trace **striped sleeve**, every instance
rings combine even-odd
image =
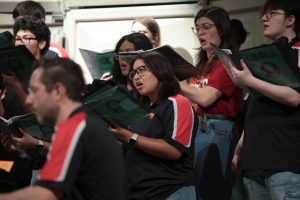
[[[185,146],[186,147],[190,147],[191,145],[193,131],[194,123],[194,113],[192,109],[190,101],[188,99],[181,95],[177,95],[174,97],[170,97],[169,100],[171,100],[173,104],[174,112],[174,117],[173,128],[172,139]]]
[[[75,115],[59,126],[53,138],[53,143],[52,141],[51,147],[48,154],[47,160],[41,171],[39,175],[39,181],[46,181],[63,182],[67,174],[75,150],[80,137],[82,134],[86,126],[86,113],[81,112]]]

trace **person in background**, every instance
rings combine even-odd
[[[29,0],[30,1],[22,1],[17,4],[14,9],[12,13],[14,21],[23,16],[29,15],[32,15],[39,19],[43,20],[45,23],[46,17],[46,12],[44,8],[38,2]],[[49,51],[43,56],[45,56],[49,58],[53,58],[58,56],[61,57],[68,57],[68,52],[61,46],[52,42],[50,42],[50,44]]]
[[[136,32],[141,33],[142,33],[147,36],[150,40],[153,46],[153,48],[160,46],[161,39],[160,30],[159,26],[155,19],[151,17],[144,17],[142,18],[135,18],[132,24],[131,28],[131,32],[136,33]]]
[[[138,99],[144,99],[144,103],[148,105],[151,111],[149,115],[132,125],[127,129],[117,126],[110,129],[117,137],[122,142],[125,149],[125,161],[127,169],[129,192],[129,199],[134,200],[160,199],[175,200],[195,200],[194,176],[193,163],[193,155],[194,137],[196,133],[198,124],[189,100],[183,96],[179,94],[180,88],[171,66],[167,58],[158,52],[152,51],[137,55],[132,63],[129,77],[134,87],[134,91]]]
[[[237,70],[233,68],[228,71],[233,81],[238,85],[242,87],[248,87],[251,91],[251,95],[248,101],[248,106],[245,120],[244,133],[236,147],[232,163],[233,170],[237,173],[241,170],[246,188],[250,199],[265,200],[300,199],[300,162],[299,158],[300,152],[300,88],[277,85],[261,80],[253,76],[245,63],[241,59],[242,70]],[[300,2],[297,0],[267,0],[263,6],[261,19],[264,27],[263,35],[275,42],[282,37],[286,37],[291,48],[300,47],[299,30],[300,32]]]
[[[82,200],[126,200],[125,171],[122,152],[121,148],[116,139],[108,130],[105,123],[90,110],[82,105],[81,101],[84,88],[84,77],[80,66],[68,58],[58,58],[54,60],[42,59],[34,65],[35,69],[30,80],[29,92],[26,102],[32,108],[40,123],[52,125],[56,127],[55,135],[51,144],[51,149],[48,154],[48,158],[39,175],[38,181],[32,186],[10,193],[0,195],[1,200],[9,199],[20,200],[38,200],[42,199],[53,200],[63,199]]]
[[[112,81],[116,84],[118,84],[125,85],[129,91],[133,87],[129,84],[128,75],[129,70],[130,66],[130,60],[125,60],[123,56],[118,56],[116,55],[120,52],[124,52],[141,50],[145,50],[152,49],[152,45],[150,41],[144,34],[138,33],[132,33],[122,37],[117,43],[114,52],[116,56],[115,55],[115,60],[114,65],[111,71],[112,79]]]
[[[245,117],[245,113],[247,101],[247,98],[249,94],[245,91],[243,89],[243,93],[240,100],[240,108],[238,116],[236,120],[236,123],[238,127],[238,131],[236,136],[234,136],[235,140],[232,144],[232,145],[234,149],[243,131],[244,121]],[[231,19],[231,21],[230,21],[235,40],[236,40],[238,48],[239,50],[241,46],[246,40],[248,33],[239,19]],[[240,174],[236,174],[236,176],[234,180],[234,187],[233,185],[231,200],[244,200],[248,199],[248,198],[243,182],[243,178]]]
[[[239,109],[239,103],[241,94],[241,90],[235,86],[225,70],[222,64],[215,54],[210,44],[213,43],[221,48],[230,49],[235,53],[237,50],[237,46],[234,40],[231,30],[230,20],[228,14],[224,9],[217,7],[208,7],[200,10],[196,15],[194,20],[195,26],[191,28],[200,41],[201,47],[197,57],[196,67],[202,72],[199,76],[191,78],[188,82],[189,84],[180,83],[182,94],[194,102],[193,106],[199,117],[200,122],[198,132],[195,141],[195,162],[196,184],[197,200],[203,199],[207,200],[216,199],[220,199],[224,200],[229,199],[231,195],[233,175],[230,168],[230,162],[232,154],[232,143],[237,130],[235,124]]]
[[[239,50],[241,46],[246,40],[248,33],[244,27],[244,26],[240,20],[238,19],[232,19],[230,20],[231,28],[232,26],[234,36],[233,36],[237,41],[236,40],[238,47]]]
[[[14,38],[14,46],[25,45],[37,60],[48,51],[50,40],[50,31],[47,25],[42,21],[32,16],[25,16],[25,17],[18,19],[13,26]],[[2,75],[4,82],[2,89],[1,100],[3,107],[3,117],[7,119],[17,115],[21,115],[32,111],[30,106],[26,105],[25,100],[27,96],[28,81],[20,82],[14,74],[10,75]],[[4,147],[8,137],[1,137],[2,141],[2,145],[0,145],[0,152],[1,160],[12,160],[15,162],[11,172],[7,173],[2,171],[0,173],[1,178],[0,185],[0,191],[5,192],[14,190],[28,185],[30,182],[32,172],[32,161],[27,159],[20,158],[17,152],[9,152],[4,149]],[[38,140],[21,130],[20,130],[23,135],[22,138],[12,137],[16,142],[18,148],[22,149],[35,148],[43,141]],[[43,144],[43,149],[47,150],[50,144],[45,142]],[[11,148],[12,146],[8,144],[7,149],[16,150],[16,148]]]

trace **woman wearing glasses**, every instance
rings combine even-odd
[[[195,141],[195,161],[196,187],[197,199],[230,199],[231,193],[231,187],[232,173],[230,173],[231,148],[236,129],[235,126],[235,120],[238,114],[241,91],[233,83],[212,49],[211,43],[218,46],[223,49],[229,49],[236,51],[236,45],[233,40],[229,16],[224,9],[216,7],[208,7],[201,10],[197,13],[194,21],[196,26],[192,28],[200,43],[201,47],[197,57],[196,67],[203,72],[197,77],[191,78],[188,85],[180,82],[182,94],[194,102],[193,106],[200,119],[198,131]]]
[[[152,49],[152,45],[150,41],[144,34],[140,33],[132,33],[122,37],[117,43],[114,51],[115,55],[114,65],[111,71],[112,79],[113,82],[117,84],[121,84],[127,86],[128,90],[131,90],[132,86],[129,84],[128,75],[131,60],[126,59],[126,57],[118,56],[118,53],[123,52]]]
[[[138,98],[143,100],[149,106],[151,113],[147,116],[131,126],[129,130],[119,127],[110,129],[124,145],[129,189],[129,199],[136,200],[160,199],[175,200],[195,200],[194,176],[193,165],[193,155],[194,137],[196,133],[198,124],[189,100],[183,96],[179,94],[180,88],[171,66],[166,57],[155,51],[139,54],[133,61],[129,75],[130,79]]]
[[[243,70],[239,71],[233,68],[228,72],[236,84],[250,89],[255,96],[250,96],[245,120],[244,133],[236,147],[234,157],[232,161],[232,166],[235,171],[239,171],[241,168],[245,183],[250,199],[265,200],[300,199],[300,159],[299,161],[300,150],[300,87],[292,87],[276,85],[266,82],[257,78],[252,75],[245,63],[241,61]],[[263,34],[274,42],[282,37],[286,37],[291,47],[299,49],[300,45],[299,37],[300,25],[300,4],[299,0],[267,0],[263,8],[261,18],[264,28]],[[300,62],[297,54],[295,56]]]
[[[32,173],[32,161],[27,159],[20,158],[19,154],[15,152],[16,148],[21,149],[34,149],[40,146],[47,151],[49,143],[38,140],[26,133],[22,131],[23,137],[18,138],[13,136],[13,143],[10,137],[1,137],[2,146],[0,144],[0,160],[14,160],[14,165],[11,173],[5,173],[1,170],[0,174],[4,181],[0,181],[0,191],[5,192],[12,191],[23,187],[29,185]],[[50,42],[50,31],[46,24],[32,16],[24,16],[16,21],[13,27],[14,35],[14,46],[25,45],[35,58],[38,59],[48,50]],[[25,100],[27,96],[28,81],[21,82],[15,74],[9,75],[1,74],[3,80],[3,84],[1,98],[4,110],[3,117],[7,119],[11,117],[31,112],[31,108],[25,105]],[[15,150],[12,152],[4,151],[3,146],[11,150]]]

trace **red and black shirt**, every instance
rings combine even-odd
[[[108,200],[121,200],[125,199],[125,185],[123,156],[121,148],[114,136],[110,133],[101,119],[93,116],[83,107],[75,111],[68,119],[58,125],[56,131],[53,136],[51,145],[47,160],[45,164],[40,172],[38,180],[36,184],[45,187],[64,191],[64,199],[81,200],[98,200],[103,199]]]

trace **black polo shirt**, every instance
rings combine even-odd
[[[180,188],[184,186],[194,185],[193,155],[194,137],[197,131],[197,118],[194,114],[189,100],[183,96],[177,95],[161,101],[151,106],[151,114],[131,126],[130,129],[141,135],[152,138],[163,139],[169,144],[173,146],[181,152],[182,152],[182,156],[177,160],[169,160],[156,157],[138,149],[128,145],[125,145],[125,159],[129,181],[129,195],[131,200],[142,200],[150,199],[154,200],[161,199],[165,199],[171,194]]]
[[[47,160],[40,173],[36,184],[48,188],[57,188],[64,191],[64,199],[77,200],[124,200],[126,192],[125,179],[125,170],[122,151],[120,146],[113,134],[108,131],[104,122],[99,118],[92,116],[91,111],[87,111],[83,106],[75,110],[68,119],[57,126],[48,156]]]

